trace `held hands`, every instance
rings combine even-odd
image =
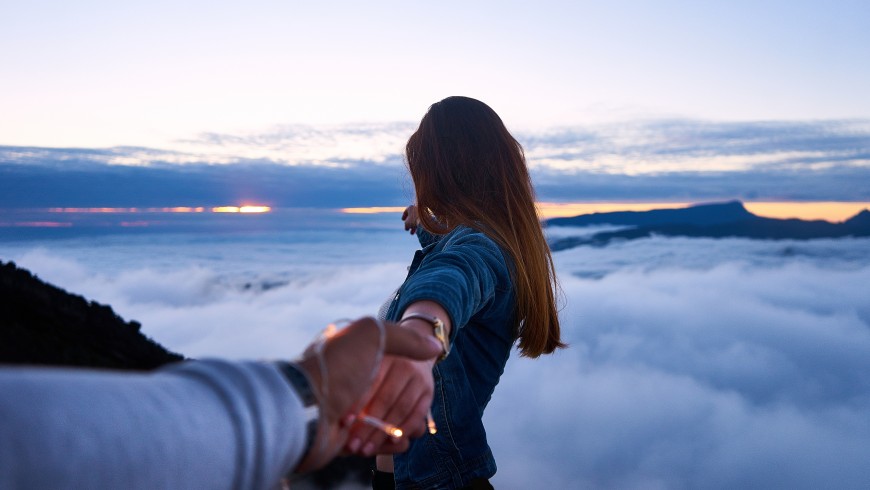
[[[364,413],[399,426],[411,437],[420,437],[427,429],[427,418],[434,394],[434,382],[432,370],[437,358],[432,358],[417,360],[399,357],[392,357],[384,360],[377,380],[374,384],[371,400],[364,409]],[[377,454],[404,452],[410,443],[404,438],[397,440],[388,437],[383,432],[357,422],[351,429],[347,448],[350,452],[370,456]],[[411,304],[405,310],[401,328],[415,332],[424,337],[435,340],[432,323],[415,318],[406,318],[415,314],[431,317],[437,317],[443,321],[448,335],[452,327],[449,315],[439,304],[431,301],[419,301]],[[439,341],[439,356],[444,348]]]
[[[422,434],[428,408],[432,401],[432,381],[431,366],[443,348],[432,335],[420,330],[401,327],[395,324],[384,324],[384,358],[380,363],[380,330],[374,318],[365,318],[356,321],[326,340],[320,351],[323,358],[321,363],[315,348],[309,347],[298,364],[309,376],[313,388],[318,392],[321,410],[318,434],[307,456],[296,468],[297,473],[313,470],[324,465],[337,455],[348,440],[350,428],[370,396],[374,397],[370,405],[379,407],[379,412],[366,412],[403,428],[405,436],[417,437]],[[380,400],[380,386],[386,379],[394,380],[395,364],[414,363],[429,364],[428,372],[413,377],[413,384],[420,384],[422,388],[410,388]],[[372,442],[371,451],[390,452],[405,450],[409,444],[406,437],[385,442],[386,435],[381,431],[382,437],[367,437],[366,443]],[[411,384],[411,378],[406,378],[406,384]],[[329,393],[322,393],[325,386]],[[378,373],[373,380],[372,373]]]

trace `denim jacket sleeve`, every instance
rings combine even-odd
[[[511,281],[505,255],[494,241],[481,232],[463,226],[440,239],[425,256],[418,267],[406,281],[401,290],[397,310],[400,315],[411,303],[423,300],[430,300],[439,304],[447,311],[453,326],[451,330],[451,343],[459,329],[467,324],[473,315],[487,308],[493,300],[497,287],[510,287]]]

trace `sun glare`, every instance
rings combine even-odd
[[[243,206],[225,206],[215,207],[211,208],[211,212],[216,213],[244,213],[248,214],[259,213],[267,213],[271,211],[271,208],[268,206],[260,206],[247,205]]]
[[[243,206],[239,208],[239,213],[267,213],[271,211],[271,208],[268,206]]]

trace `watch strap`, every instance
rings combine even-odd
[[[302,401],[303,407],[303,412],[306,429],[306,437],[302,457],[298,460],[302,461],[311,449],[316,438],[319,422],[319,407],[316,394],[307,375],[296,365],[292,363],[284,361],[277,361],[275,364],[284,377]]]

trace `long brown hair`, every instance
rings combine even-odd
[[[543,235],[534,202],[534,193],[521,145],[513,138],[497,114],[483,102],[468,97],[449,97],[431,106],[406,146],[406,158],[415,188],[421,225],[430,232],[443,234],[461,224],[484,231],[510,254],[514,263],[512,274],[516,296],[515,321],[522,356],[536,357],[564,346],[560,339],[560,327],[555,300],[556,280],[551,253]],[[427,213],[433,215],[444,228],[426,218]]]

